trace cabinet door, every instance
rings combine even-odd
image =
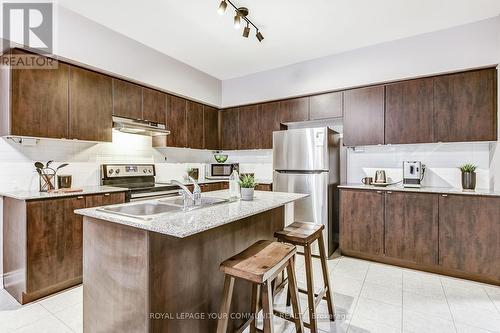
[[[385,197],[385,254],[386,256],[420,264],[438,265],[438,195],[417,193],[386,192]]]
[[[298,98],[280,101],[280,123],[298,122],[305,121],[309,120],[309,97],[305,97],[301,98]]]
[[[113,79],[113,115],[123,117],[135,119],[143,119],[142,112],[142,87],[138,85],[125,81],[117,79]]]
[[[147,88],[143,88],[143,119],[146,120],[157,123],[166,124],[166,115],[167,95],[159,91]]]
[[[167,146],[172,147],[186,147],[187,143],[187,130],[186,126],[187,120],[186,116],[187,100],[179,97],[173,96],[169,96],[168,100],[167,117],[167,123],[168,127],[171,132],[167,137]]]
[[[27,293],[33,293],[48,288],[64,284],[66,288],[72,284],[78,284],[82,274],[82,218],[72,212],[76,209],[85,208],[85,200],[74,198],[46,200],[27,202]]]
[[[369,87],[351,90],[344,92],[344,146],[350,146],[371,145],[384,144],[384,102],[385,104],[384,86]]]
[[[439,196],[439,264],[444,267],[484,276],[500,282],[500,197],[478,197],[466,195]]]
[[[271,102],[269,103],[260,104],[259,119],[259,126],[260,148],[263,149],[273,149],[273,131],[280,131],[280,102]]]
[[[425,78],[416,80],[407,81],[386,86],[386,104],[385,127],[385,144],[426,143],[434,142],[433,119],[433,78]]]
[[[20,69],[12,70],[11,99],[11,134],[16,135],[59,139],[62,138],[68,138],[68,90],[69,66],[60,62],[57,69]]]
[[[497,72],[495,68],[441,76],[434,78],[434,89],[435,137],[436,141],[447,142],[486,141],[497,141]]]
[[[329,118],[342,117],[343,113],[342,92],[333,92],[330,93],[312,96],[310,98],[310,120],[326,119]]]
[[[203,124],[204,122],[204,134],[203,132],[204,140],[204,149],[215,150],[219,150],[219,113],[218,109],[208,106],[204,106],[203,115],[204,119]]]
[[[241,107],[239,113],[239,142],[238,149],[258,149],[260,145],[259,144],[259,138],[261,134],[259,127],[259,105],[253,105],[251,106]]]
[[[342,216],[340,228],[340,242],[341,250],[346,251],[351,251],[376,255],[383,255],[384,243],[384,196],[381,191],[367,191],[341,190],[341,204]]]
[[[89,195],[85,197],[86,207],[87,208],[89,208],[110,205],[124,203],[125,201],[125,193],[121,192],[117,193],[107,193],[103,194]]]
[[[112,79],[104,75],[77,67],[71,65],[70,70],[70,86],[69,137],[73,139],[92,141],[112,141]]]
[[[187,101],[187,147],[197,149],[203,149],[203,139],[204,130],[203,119],[203,105],[192,101]]]
[[[238,149],[239,135],[239,108],[230,108],[232,109],[227,109],[220,112],[221,136],[221,149],[226,150],[234,150]]]

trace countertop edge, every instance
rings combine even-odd
[[[480,189],[472,191],[463,190],[459,188],[428,187],[414,188],[406,188],[398,186],[388,186],[384,187],[376,186],[370,186],[359,184],[343,184],[338,186],[339,189],[371,190],[374,191],[395,191],[400,192],[421,193],[438,194],[457,195],[480,196],[500,197],[500,192],[492,191],[485,189]]]
[[[104,186],[96,187],[83,187],[83,191],[78,192],[60,193],[34,192],[21,192],[23,191],[15,192],[16,191],[8,192],[0,192],[0,197],[6,197],[18,200],[32,201],[37,200],[54,199],[68,197],[72,197],[89,195],[105,193],[113,193],[126,192],[130,189],[111,186]]]

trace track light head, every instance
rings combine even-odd
[[[237,11],[236,14],[234,18],[234,28],[236,29],[240,29],[241,25],[241,20],[240,15]]]
[[[243,32],[243,37],[247,38],[249,37],[250,29],[248,22],[247,25],[244,29]]]
[[[218,10],[218,14],[220,15],[224,15],[227,7],[227,3],[226,0],[222,0],[219,6]]]
[[[257,30],[256,37],[260,43],[261,41],[262,43],[262,41],[264,38],[264,36],[258,31]]]

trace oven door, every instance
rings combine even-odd
[[[178,196],[179,195],[179,191],[177,188],[177,190],[155,191],[146,192],[138,191],[137,192],[131,191],[130,196],[128,202],[133,202],[150,200],[163,198],[168,197]]]

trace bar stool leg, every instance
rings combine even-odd
[[[293,316],[297,333],[304,333],[304,328],[302,318],[301,319],[302,314],[300,310],[300,305],[298,295],[298,289],[297,282],[295,274],[294,267],[295,258],[293,256],[289,261],[287,268],[288,281],[289,289],[289,295],[291,295],[291,299],[293,311]]]
[[[266,281],[262,286],[262,301],[264,320],[264,326],[263,333],[273,333],[273,306],[272,289],[270,281]]]
[[[257,318],[259,310],[259,305],[260,285],[258,284],[253,284],[252,287],[252,291],[251,310],[253,314],[254,319],[250,325],[250,333],[256,333],[257,331]]]
[[[235,278],[226,274],[225,277],[222,302],[219,313],[219,317],[217,327],[217,333],[226,333],[228,324],[229,314],[232,297]]]
[[[309,319],[310,331],[313,333],[317,333],[317,321],[315,311],[316,313],[315,306],[315,294],[313,274],[312,258],[311,249],[309,244],[304,246],[305,261],[306,275],[307,286],[308,306]]]
[[[332,291],[330,286],[329,273],[327,264],[326,259],[327,258],[326,254],[324,241],[323,236],[322,232],[318,240],[319,244],[319,248],[321,259],[322,271],[323,275],[324,285],[327,289],[326,296],[327,305],[329,313],[330,319],[331,321],[335,321],[335,315],[333,303],[333,298]]]

